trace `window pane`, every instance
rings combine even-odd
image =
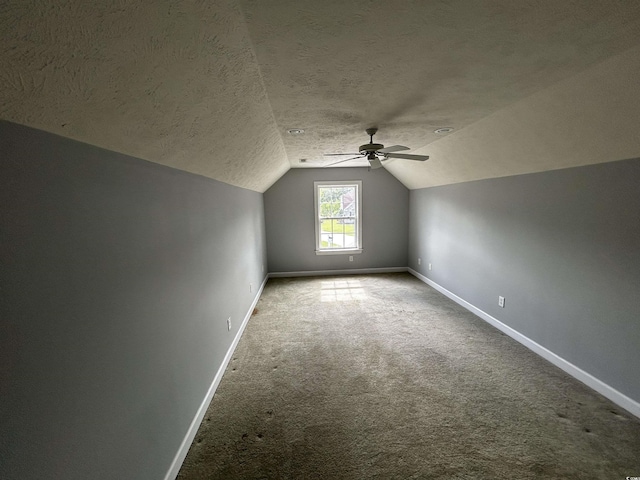
[[[321,248],[357,248],[356,221],[355,217],[347,217],[345,218],[338,218],[326,219],[321,222]]]
[[[351,217],[355,216],[356,202],[356,189],[352,186],[345,187],[319,187],[320,218],[343,217]]]

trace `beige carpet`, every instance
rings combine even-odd
[[[270,279],[216,393],[178,477],[182,479],[578,479],[619,479],[640,474],[640,421],[410,275],[408,274]]]

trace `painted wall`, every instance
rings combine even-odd
[[[315,169],[291,169],[264,194],[268,265],[269,272],[293,272],[392,267],[407,267],[408,226],[408,210],[409,192],[402,184],[384,169],[370,170],[366,168],[321,168]],[[349,263],[348,255],[315,255],[314,182],[325,180],[362,180],[362,253],[353,255],[354,261]]]
[[[0,125],[0,211],[2,267],[0,271],[0,479],[158,479],[164,477],[263,279],[266,256],[262,194],[229,185],[3,121]],[[228,333],[225,320],[232,316],[232,330]]]
[[[637,402],[640,398],[640,225],[640,158],[603,164],[416,190],[410,192],[410,221],[409,266],[453,293]],[[498,295],[506,297],[505,308],[498,308]]]

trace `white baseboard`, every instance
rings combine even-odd
[[[177,476],[184,460],[195,437],[212,399],[232,356],[254,310],[261,296],[263,290],[269,277],[266,275],[242,323],[221,364],[205,397],[196,413],[175,457],[171,465],[169,470],[165,476],[165,480],[174,480]]]
[[[547,360],[575,378],[634,415],[640,418],[640,403],[632,399],[549,350],[461,298],[413,269],[407,268],[408,272],[476,315]]]
[[[407,267],[382,267],[380,268],[348,269],[332,270],[305,271],[287,272],[273,272],[269,273],[269,278],[297,277],[312,276],[346,275],[361,274],[392,273],[407,272]]]

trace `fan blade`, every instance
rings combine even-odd
[[[390,153],[385,155],[386,158],[394,158],[410,160],[421,161],[425,161],[429,159],[429,156],[420,155],[406,154],[400,154]]]
[[[368,158],[370,166],[372,169],[377,169],[382,167],[382,164],[380,160],[376,157],[369,159]]]
[[[393,145],[395,146],[386,147],[382,149],[378,150],[378,152],[383,153],[389,153],[393,152],[406,150],[410,150],[410,148],[405,146],[397,145]]]
[[[360,153],[331,153],[329,154],[322,154],[325,156],[336,156],[353,155],[360,155]]]
[[[342,160],[326,165],[323,166],[323,168],[329,167],[335,165],[349,161],[363,158],[360,156],[351,158],[343,160]]]

